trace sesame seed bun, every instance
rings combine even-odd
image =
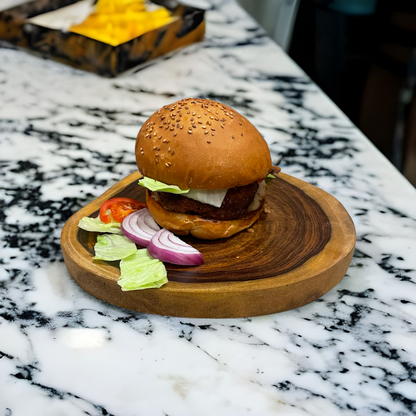
[[[259,132],[246,118],[226,105],[211,100],[188,98],[163,107],[149,118],[138,133],[135,152],[139,171],[145,176],[172,185],[176,185],[183,189],[228,189],[233,187],[244,186],[266,177],[272,170],[270,152],[266,142]]]
[[[146,200],[148,209],[155,221],[160,225],[176,234],[183,235],[187,235],[191,234],[195,237],[202,239],[211,240],[231,237],[233,235],[243,230],[248,228],[257,221],[260,216],[263,209],[263,205],[256,210],[246,214],[237,219],[224,221],[210,220],[202,218],[196,215],[186,214],[165,210],[147,191]]]

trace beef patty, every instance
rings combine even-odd
[[[198,215],[203,218],[218,220],[230,220],[238,218],[244,214],[253,200],[258,188],[258,181],[245,186],[229,188],[220,208],[184,197],[177,194],[162,192],[153,192],[149,191],[151,196],[155,198],[164,209],[181,213]]]

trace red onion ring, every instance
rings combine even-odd
[[[165,262],[181,265],[200,265],[204,263],[202,255],[198,250],[184,242],[177,237],[171,232],[165,229],[160,229],[152,238],[147,247],[149,254],[153,257]]]
[[[147,247],[149,243],[152,238],[160,229],[158,225],[154,220],[150,214],[149,210],[147,208],[143,208],[130,214],[125,218],[121,224],[121,229],[124,235],[132,241],[142,246]]]

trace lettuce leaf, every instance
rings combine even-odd
[[[168,282],[166,268],[162,262],[154,258],[148,253],[147,249],[141,249],[128,257],[121,260],[120,265],[121,274],[118,283],[121,287],[123,291],[137,290],[160,287]]]
[[[123,259],[133,254],[137,251],[137,247],[133,242],[123,235],[124,236],[116,235],[97,235],[97,242],[94,247],[95,255],[94,259],[99,260],[114,261]]]
[[[274,179],[276,178],[277,177],[272,174],[268,174],[266,178],[273,179]]]
[[[99,216],[96,218],[84,217],[78,222],[78,227],[87,231],[94,232],[100,232],[107,233],[118,234],[122,235],[121,227],[120,229],[121,224],[117,222],[112,222],[107,224],[101,221]]]
[[[175,185],[169,185],[164,183],[147,177],[142,177],[144,178],[140,179],[138,183],[142,186],[152,191],[169,192],[169,193],[180,194],[184,194],[189,192],[189,189],[184,190]]]

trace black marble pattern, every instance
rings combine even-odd
[[[357,415],[377,414],[412,415],[416,413],[416,255],[416,192],[332,103],[233,1],[211,0],[207,14],[207,33],[204,42],[163,57],[132,73],[113,79],[105,79],[11,49],[0,50],[0,415],[196,415]],[[338,198],[351,214],[357,228],[357,247],[350,269],[340,284],[317,301],[296,310],[263,317],[226,320],[183,319],[139,314],[108,305],[83,292],[71,279],[62,260],[59,240],[62,227],[69,216],[98,196],[123,177],[135,171],[134,144],[139,127],[159,107],[187,96],[209,97],[234,107],[256,125],[269,143],[274,163],[280,165],[283,171],[320,187]]]

